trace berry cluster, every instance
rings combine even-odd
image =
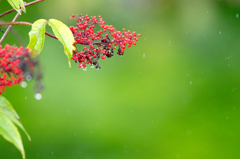
[[[9,87],[13,85],[21,83],[24,78],[24,72],[30,68],[30,70],[33,70],[33,64],[31,60],[30,59],[30,53],[28,48],[22,48],[24,47],[16,48],[18,47],[9,46],[7,43],[4,48],[0,45],[0,95],[4,90],[5,92],[5,86],[7,86]]]
[[[75,44],[88,45],[90,47],[84,47],[82,51],[77,51],[73,52],[72,60],[79,63],[79,68],[86,68],[86,64],[90,64],[92,67],[96,66],[96,69],[101,69],[98,63],[98,59],[103,59],[112,57],[114,53],[113,50],[118,48],[117,54],[121,56],[123,55],[125,50],[126,46],[131,47],[132,45],[136,45],[136,42],[141,35],[139,33],[137,36],[136,32],[131,32],[130,30],[126,31],[124,28],[122,32],[117,30],[111,25],[105,25],[105,21],[100,16],[96,17],[97,16],[89,17],[88,15],[82,16],[74,15],[73,13],[72,17],[77,23],[76,27],[71,26],[70,29],[74,36],[75,40]],[[94,30],[97,26],[98,25],[103,29],[95,33]]]

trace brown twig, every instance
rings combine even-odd
[[[13,21],[11,22],[0,22],[0,26],[11,25],[25,25],[32,26],[32,23],[26,22],[17,22]]]
[[[0,41],[0,45],[1,45],[3,41],[6,37],[12,27],[12,25],[9,25],[9,26],[2,37]],[[21,14],[17,13],[12,22],[13,24],[15,22],[20,15]],[[20,11],[21,13],[21,10]]]
[[[16,25],[23,25],[32,26],[32,23],[26,22],[18,22],[12,21],[14,22],[0,22],[0,26],[11,25],[9,26]],[[47,32],[45,32],[45,34],[52,38],[57,39],[57,37]],[[7,32],[6,30],[5,34]]]
[[[42,1],[45,1],[43,0],[38,0],[25,4],[25,7],[38,3]],[[10,13],[15,11],[15,9],[10,9],[12,10],[9,10],[1,14],[0,13],[0,17],[2,17]]]

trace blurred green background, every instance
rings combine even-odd
[[[21,131],[27,159],[179,159],[240,159],[240,16],[240,1],[234,0],[116,0],[91,0],[87,1],[77,0],[51,0],[27,7],[27,13],[19,17],[18,21],[27,21],[32,23],[38,19],[58,19],[70,26],[75,24],[70,18],[71,14],[101,15],[106,22],[119,30],[123,28],[143,34],[135,46],[126,49],[123,58],[116,55],[110,59],[100,60],[101,70],[89,68],[86,72],[78,68],[76,63],[72,63],[72,69],[68,68],[67,58],[63,51],[61,43],[47,36],[43,51],[39,57],[44,75],[43,81],[45,88],[42,92],[43,98],[39,101],[34,98],[34,81],[29,83],[27,88],[16,86],[7,89],[4,95],[12,104],[18,113],[24,126],[33,140],[28,142],[26,135]],[[16,148],[1,137],[0,142],[0,159],[21,159],[21,154]],[[26,46],[29,40],[28,33],[31,28],[27,26],[15,26],[14,28],[21,36]],[[8,44],[20,46],[12,34],[8,35],[3,45]],[[0,13],[11,8],[6,0],[1,0],[0,5]],[[12,13],[0,19],[6,21],[11,21],[16,13]],[[51,32],[51,28],[47,26],[47,31]]]

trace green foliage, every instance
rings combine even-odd
[[[19,4],[22,10],[26,13],[26,11],[23,0],[19,0]]]
[[[74,43],[74,38],[72,33],[70,29],[65,24],[60,21],[54,19],[50,19],[48,24],[51,26],[53,31],[55,35],[61,43],[62,43],[64,47],[64,51],[68,58],[69,67],[71,68],[71,63],[70,61],[72,56],[72,52],[76,49],[73,45]]]
[[[45,27],[47,23],[47,20],[43,19],[40,19],[38,20],[33,23],[31,31],[29,32],[30,40],[28,47],[32,52],[33,50],[33,54],[32,57],[34,57],[40,54],[40,52],[41,52],[44,45],[45,35]]]
[[[21,14],[20,9],[20,5],[22,9],[26,14],[26,11],[23,0],[8,0],[9,4],[20,14]]]
[[[29,135],[28,134],[21,123],[20,123],[18,119],[19,117],[14,109],[10,103],[5,97],[1,96],[0,97],[0,135],[1,135],[8,141],[12,143],[18,148],[21,153],[23,158],[25,158],[25,153],[20,134],[18,130],[14,124],[18,125],[25,133],[29,139],[30,140],[31,140]]]

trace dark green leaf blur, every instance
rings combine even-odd
[[[25,128],[31,136],[32,141],[28,141],[27,137],[21,132],[27,159],[240,159],[240,30],[240,2],[236,0],[95,0],[85,1],[81,0],[48,0],[26,8],[26,12],[19,17],[18,21],[27,21],[32,23],[39,19],[57,19],[69,26],[74,25],[74,21],[70,20],[71,14],[101,15],[106,24],[112,25],[119,30],[123,28],[142,34],[136,46],[126,48],[124,56],[120,57],[116,54],[110,59],[100,60],[101,70],[91,69],[89,66],[86,72],[78,68],[78,64],[72,63],[73,68],[69,69],[62,44],[56,40],[46,36],[44,47],[39,57],[44,75],[43,81],[45,88],[41,93],[43,98],[37,101],[34,97],[34,81],[29,82],[27,88],[23,88],[19,85],[7,89],[4,95],[11,103],[18,113]],[[12,32],[7,37],[3,44],[27,45],[29,41],[28,33],[32,27],[24,26],[14,26]],[[15,147],[0,137],[0,159],[14,159],[21,158],[21,155]],[[0,6],[0,13],[12,8],[7,1],[2,0]],[[0,19],[6,21],[11,21],[16,13],[12,13]],[[47,25],[46,30],[52,33],[51,28]],[[77,47],[82,50],[82,45]]]

